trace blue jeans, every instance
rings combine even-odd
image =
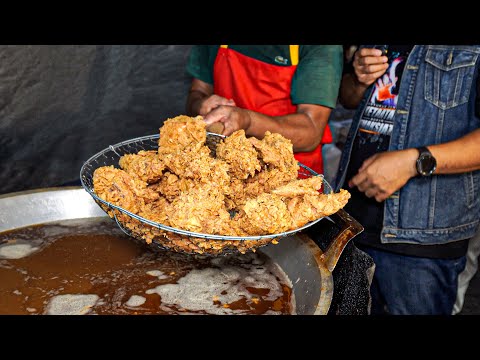
[[[451,315],[457,294],[458,276],[465,268],[466,256],[454,259],[434,259],[408,256],[391,253],[367,247],[360,248],[372,257],[375,263],[375,271],[370,291],[372,299],[371,310],[372,315],[388,314],[403,315]]]

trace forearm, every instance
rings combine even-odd
[[[261,140],[267,130],[273,133],[278,133],[291,140],[295,152],[305,152],[314,150],[320,142],[324,132],[329,116],[325,113],[321,121],[314,121],[306,114],[302,113],[298,113],[275,117],[268,116],[255,112],[246,110],[250,117],[250,125],[246,130],[246,136],[255,136]],[[328,108],[328,114],[332,111]]]
[[[430,151],[437,161],[437,168],[434,174],[452,174],[472,171],[480,169],[480,129],[477,129],[461,138],[447,143],[427,146]]]
[[[188,94],[186,107],[187,115],[190,116],[194,116],[201,115],[200,112],[201,105],[203,100],[208,97],[208,95],[200,91],[194,90],[190,90],[189,94]]]
[[[357,107],[362,99],[364,94],[368,87],[363,84],[359,83],[356,78],[355,74],[348,73],[343,75],[340,88],[339,97],[340,102],[345,108],[349,109],[353,109]]]

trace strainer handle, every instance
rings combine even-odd
[[[322,255],[325,264],[330,272],[332,273],[342,253],[349,241],[359,234],[364,230],[363,226],[356,220],[352,217],[344,210],[341,209],[329,217],[340,229],[336,237],[331,241],[326,250]]]

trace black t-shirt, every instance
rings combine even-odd
[[[390,138],[393,127],[393,117],[396,109],[397,101],[403,70],[408,56],[413,47],[408,45],[389,45],[387,52],[389,60],[389,68],[374,84],[375,88],[361,116],[358,132],[354,140],[350,161],[347,171],[344,188],[351,192],[352,196],[344,209],[360,222],[365,228],[364,232],[357,236],[356,243],[361,246],[369,246],[392,252],[406,255],[436,258],[455,258],[465,255],[468,245],[468,240],[464,240],[440,245],[384,244],[380,242],[380,234],[383,226],[384,208],[384,202],[379,203],[373,198],[368,198],[355,187],[350,189],[347,182],[356,174],[364,161],[376,153],[387,151],[389,147]]]

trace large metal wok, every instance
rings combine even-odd
[[[298,233],[281,239],[277,245],[270,244],[259,250],[267,255],[280,266],[292,282],[292,288],[296,303],[296,313],[301,315],[312,314],[327,314],[331,303],[334,289],[332,273],[343,250],[349,241],[363,230],[362,226],[341,209],[339,212],[321,221],[333,221],[340,230],[324,252],[306,234]],[[67,187],[63,188],[50,188],[7,194],[0,196],[0,232],[11,230],[32,225],[64,220],[87,218],[106,217],[105,213],[82,187]]]

